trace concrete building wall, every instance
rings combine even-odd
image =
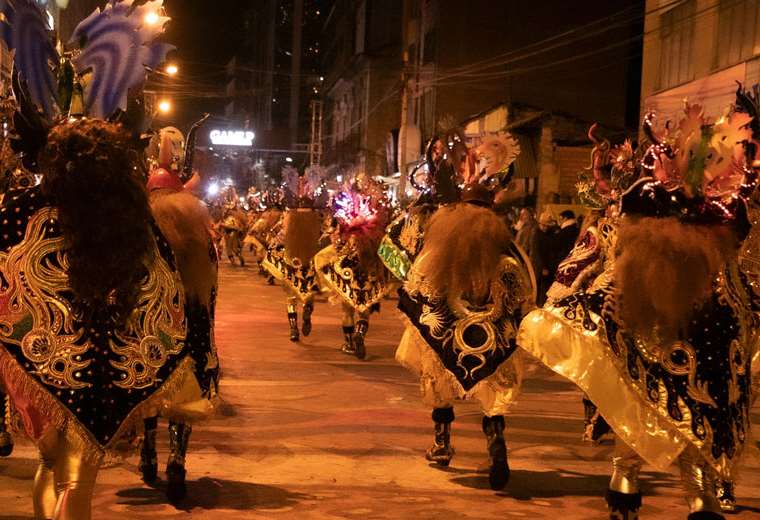
[[[717,117],[733,102],[737,81],[750,85],[760,80],[760,3],[756,0],[685,0],[679,3],[668,0],[647,0],[642,70],[642,94],[641,111],[657,110],[661,121],[676,116],[685,99],[704,106],[708,115]]]

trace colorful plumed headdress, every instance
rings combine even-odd
[[[480,145],[474,148],[468,146],[461,132],[455,128],[433,137],[429,142],[426,151],[426,160],[412,173],[410,181],[415,188],[424,193],[429,193],[438,202],[444,203],[462,200],[492,204],[494,192],[508,183],[511,177],[510,167],[520,153],[519,143],[509,133],[503,132],[484,136]],[[417,182],[418,172],[423,169],[426,177],[424,183]]]
[[[512,175],[511,166],[520,154],[520,146],[516,139],[507,132],[485,135],[480,144],[475,148],[471,150],[470,154],[475,160],[471,167],[469,160],[463,172],[464,186],[462,192],[462,201],[488,205],[493,203],[495,192],[504,187],[510,182]]]
[[[626,139],[621,145],[612,146],[608,140],[602,138],[597,135],[597,125],[593,124],[588,131],[588,137],[594,144],[591,154],[591,165],[579,173],[576,186],[581,203],[594,210],[602,210],[612,204],[619,202],[620,198],[640,176],[641,147],[635,149],[631,141]]]
[[[333,215],[338,225],[338,230],[341,235],[372,233],[378,231],[383,232],[389,221],[391,213],[389,200],[386,194],[385,186],[380,182],[363,173],[355,174],[352,179],[346,182],[341,190],[334,195],[332,202]]]
[[[643,130],[651,142],[643,156],[641,163],[645,177],[640,180],[623,196],[622,211],[627,214],[660,217],[675,217],[683,222],[699,224],[720,224],[734,226],[740,237],[745,236],[750,226],[747,216],[746,200],[754,190],[757,182],[757,164],[753,166],[758,126],[752,122],[757,115],[758,103],[757,88],[752,95],[740,87],[736,105],[731,112],[714,122],[708,121],[699,105],[686,104],[681,120],[675,125],[666,125],[665,130],[659,133],[654,129],[654,114],[648,113],[644,119]]]
[[[297,169],[292,166],[288,165],[282,169],[282,187],[285,206],[289,208],[323,208],[327,205],[328,195],[325,183],[325,173],[322,167],[314,165],[306,168],[303,175],[300,175]]]
[[[21,153],[26,167],[35,168],[37,155],[47,141],[47,134],[52,125],[67,121],[62,116],[84,116],[122,122],[138,135],[142,130],[144,111],[142,101],[129,96],[144,83],[147,70],[157,67],[173,47],[157,40],[169,18],[160,15],[164,0],[152,0],[137,6],[133,0],[110,0],[103,9],[98,8],[75,28],[71,43],[76,49],[62,57],[56,50],[44,14],[33,0],[0,0],[0,35],[8,48],[14,52],[13,86],[18,108],[14,121],[15,132],[14,149]]]

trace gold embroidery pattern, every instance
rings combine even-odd
[[[66,273],[68,265],[61,236],[48,236],[57,219],[57,211],[52,208],[44,208],[33,215],[28,222],[24,239],[8,251],[0,254],[3,282],[0,292],[0,315],[7,317],[0,327],[0,340],[7,345],[16,345],[33,367],[32,371],[45,384],[56,388],[76,390],[92,386],[86,380],[85,371],[91,363],[82,358],[94,345],[88,337],[88,332],[77,323],[67,296],[70,292]],[[117,338],[119,346],[109,337],[111,349],[122,356],[122,362],[113,365],[124,371],[121,380],[114,381],[115,385],[125,388],[144,388],[154,383],[156,373],[170,355],[180,353],[185,333],[183,305],[184,300],[178,275],[172,272],[162,259],[158,258],[154,263],[155,269],[147,277],[127,332]]]
[[[503,348],[498,340],[499,335],[505,340],[513,339],[516,335],[516,328],[510,317],[532,297],[532,288],[528,275],[519,263],[513,257],[505,256],[500,263],[499,271],[502,275],[491,282],[490,301],[484,308],[474,308],[460,297],[451,302],[451,306],[423,305],[419,320],[421,324],[427,326],[432,337],[440,341],[447,342],[453,338],[450,345],[457,355],[457,366],[463,370],[467,377],[472,377],[487,364],[489,357],[499,349]],[[484,338],[484,342],[471,346],[465,338],[466,331],[479,327]],[[439,295],[425,293],[426,285],[416,276],[416,288],[428,299],[440,299]],[[447,309],[455,318],[452,328],[447,328]],[[475,359],[478,363],[469,370],[465,363],[466,359]],[[501,321],[501,328],[497,330],[497,323]]]
[[[644,361],[653,365],[652,370],[658,366],[671,376],[686,377],[686,394],[697,403],[707,407],[718,408],[716,401],[710,394],[708,382],[698,380],[697,356],[693,346],[685,342],[677,342],[665,347],[655,341],[646,341],[626,335],[617,310],[619,295],[615,288],[607,286],[603,291],[605,295],[601,316],[578,305],[578,309],[562,309],[561,304],[552,311],[571,321],[574,328],[588,332],[583,323],[583,314],[588,312],[595,326],[594,332],[610,351],[616,365],[633,390],[646,402],[655,408],[662,417],[667,418],[676,429],[698,448],[706,459],[719,471],[724,472],[730,467],[746,437],[747,412],[739,412],[746,416],[734,420],[731,427],[736,449],[733,453],[725,452],[718,457],[712,455],[714,432],[709,422],[696,406],[691,410],[680,396],[671,396],[663,381],[658,378],[655,388],[651,386],[652,379],[657,377],[656,373],[647,371]],[[736,337],[729,345],[729,404],[738,407],[743,396],[739,378],[746,376],[750,357],[745,347],[748,336],[749,294],[740,283],[736,264],[727,266],[717,277],[714,285],[718,303],[731,309],[737,324]],[[629,365],[631,360],[629,352],[632,348],[637,354],[634,367]],[[611,279],[611,272],[608,276],[600,275],[606,282]],[[610,271],[614,262],[609,262]],[[608,325],[615,327],[608,331]]]

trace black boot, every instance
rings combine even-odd
[[[140,453],[140,457],[139,469],[142,475],[142,480],[147,483],[154,483],[157,479],[158,467],[156,445],[158,418],[154,417],[144,420],[144,437]]]
[[[358,359],[363,360],[366,358],[366,350],[364,341],[366,334],[368,330],[368,320],[359,320],[356,325],[356,329],[354,334],[354,338],[355,354]]]
[[[343,331],[345,342],[341,349],[342,352],[351,355],[355,355],[356,351],[354,343],[354,325],[350,326],[343,326]]]
[[[270,285],[274,285],[275,283],[275,278],[271,275],[267,277],[267,284]]]
[[[302,332],[305,337],[309,336],[312,329],[312,325],[311,318],[314,308],[314,304],[310,302],[305,304],[304,305],[303,309],[302,328]]]
[[[611,432],[611,428],[601,415],[593,402],[586,398],[583,399],[584,409],[584,426],[583,441],[591,443],[595,445],[599,444],[603,436]]]
[[[729,481],[718,481],[716,488],[716,496],[720,504],[721,510],[725,512],[730,512],[732,513],[736,511],[736,501],[733,482]]]
[[[9,421],[10,423],[10,404],[7,397],[4,394],[0,393],[0,457],[8,457],[12,454],[14,447],[13,437],[10,432]]]
[[[170,448],[170,454],[166,469],[166,473],[168,481],[166,494],[170,502],[177,502],[183,499],[187,493],[185,478],[186,478],[185,460],[192,428],[188,425],[172,422],[169,426]]]
[[[633,494],[623,493],[607,489],[606,498],[610,520],[638,520],[638,512],[641,507],[642,501],[642,496],[640,492]]]
[[[487,447],[490,459],[489,482],[492,490],[501,490],[507,485],[510,475],[510,469],[508,464],[507,449],[504,437],[505,422],[503,416],[494,416],[492,417],[484,416],[482,422],[482,428],[487,440]]]
[[[451,445],[450,441],[451,431],[451,425],[454,419],[454,412],[453,408],[437,408],[433,410],[432,417],[435,424],[435,437],[434,444],[426,451],[426,459],[443,467],[448,467],[455,453],[455,451]]]
[[[288,305],[288,318],[290,330],[290,341],[295,342],[299,342],[300,338],[298,326],[298,316],[297,311],[295,305]]]

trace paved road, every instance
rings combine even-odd
[[[457,455],[449,469],[441,470],[424,461],[424,452],[433,437],[429,410],[420,405],[416,381],[395,363],[392,356],[403,327],[393,302],[386,302],[379,317],[373,320],[368,339],[369,360],[361,362],[340,353],[340,323],[337,308],[318,302],[313,335],[297,346],[288,342],[283,293],[279,288],[267,286],[253,269],[223,266],[216,336],[224,369],[222,392],[226,402],[221,416],[195,431],[188,464],[190,496],[179,509],[167,504],[160,489],[147,488],[138,478],[136,460],[102,471],[93,506],[95,519],[251,519],[255,518],[348,519],[514,518],[580,520],[606,518],[603,498],[608,477],[610,446],[593,448],[580,443],[582,409],[578,390],[536,365],[531,365],[522,398],[507,421],[512,479],[505,493],[493,493],[487,485],[485,444],[476,407],[459,406],[453,434]],[[31,519],[30,489],[36,465],[34,448],[24,444],[10,460],[0,460],[0,520]],[[682,519],[686,516],[677,476],[645,469],[643,479],[646,496],[642,519]],[[744,508],[736,519],[760,518],[760,465],[750,462],[738,491]]]

